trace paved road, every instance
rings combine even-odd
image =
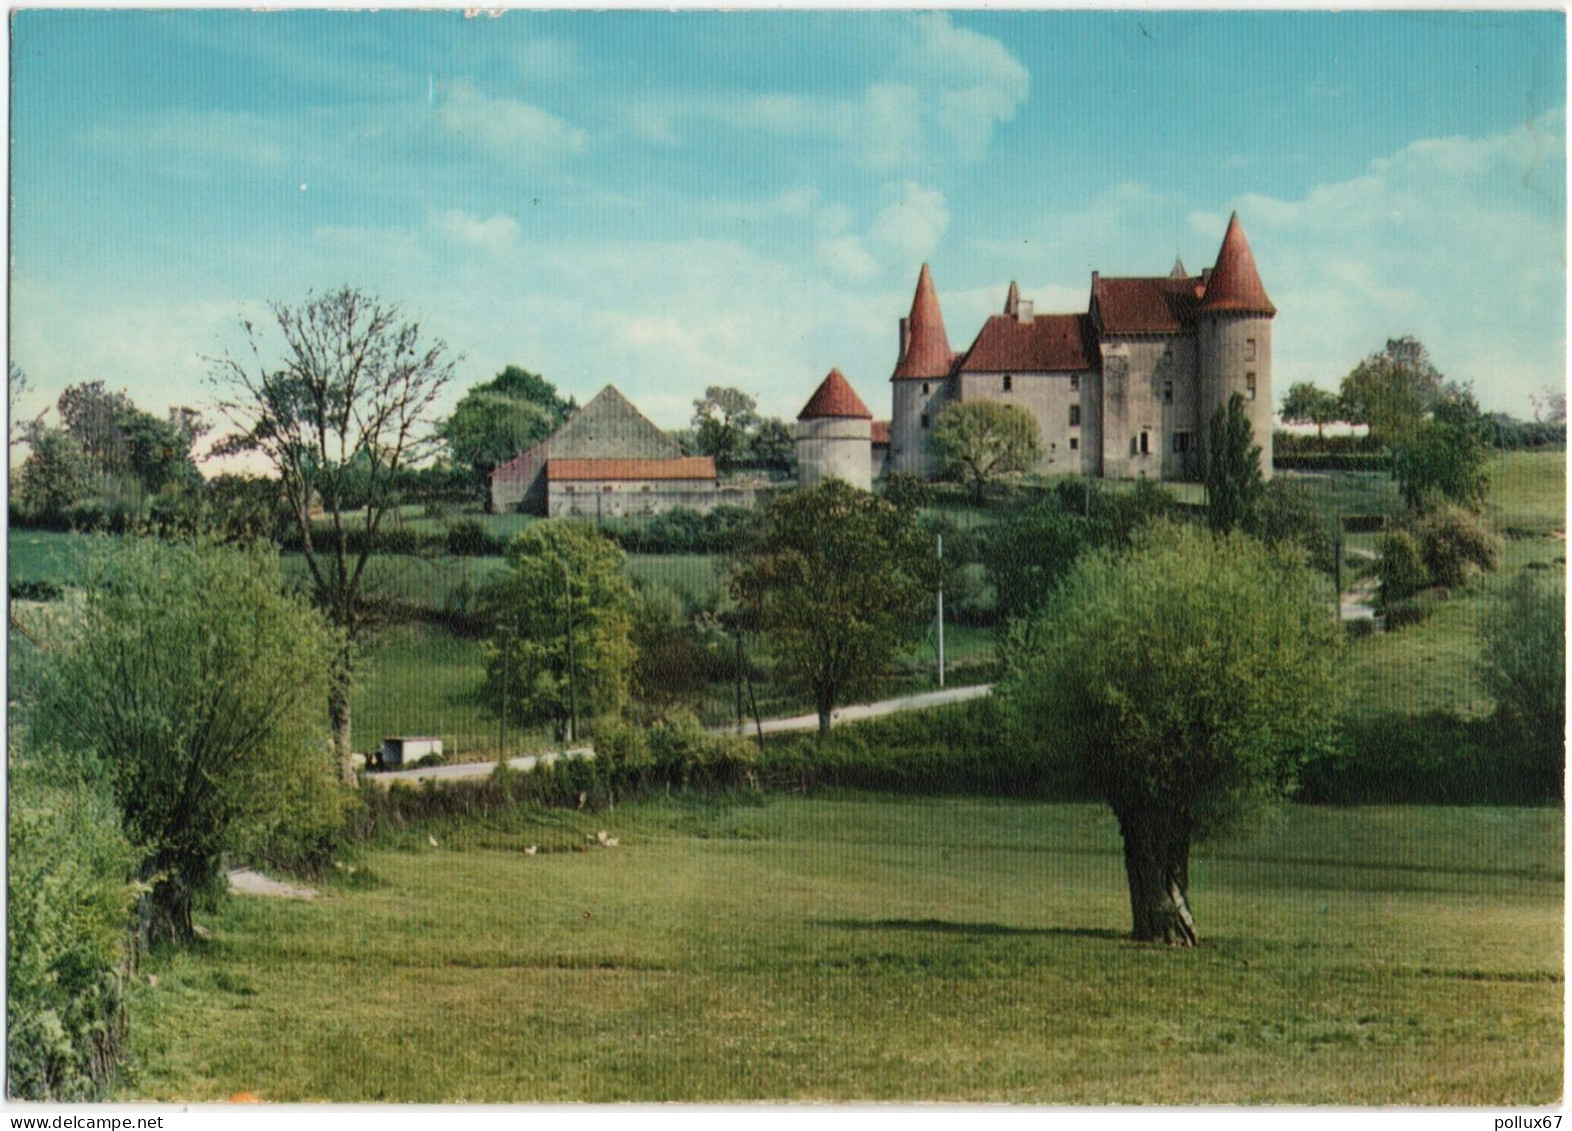
[[[951,688],[867,704],[849,705],[832,713],[832,725],[875,718],[895,713],[966,701],[991,694],[993,684]],[[493,772],[496,762],[473,762],[370,774],[368,778],[386,788],[397,782],[416,783],[429,780],[446,781],[485,778]],[[542,764],[549,764],[561,758],[594,758],[593,747],[583,746],[560,752],[551,752],[508,759],[508,767],[517,770],[531,770]],[[766,735],[817,730],[818,720],[816,713],[762,721],[762,729]],[[736,733],[736,727],[716,728],[715,733]],[[742,733],[753,734],[756,730],[750,722]]]

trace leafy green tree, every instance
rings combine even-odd
[[[136,409],[125,393],[110,393],[102,380],[74,384],[66,388],[57,400],[57,408],[64,428],[78,444],[92,472],[101,475],[112,475],[125,472],[128,468],[125,444],[120,425],[122,417]]]
[[[1343,405],[1340,397],[1309,382],[1299,382],[1290,386],[1282,406],[1281,415],[1284,421],[1295,423],[1314,423],[1317,427],[1319,436],[1324,436],[1324,425],[1338,420],[1342,413]]]
[[[1384,350],[1369,356],[1341,380],[1339,396],[1345,413],[1350,421],[1367,424],[1373,437],[1387,445],[1398,443],[1416,429],[1442,393],[1443,380],[1423,345],[1411,336],[1388,341]]]
[[[752,552],[733,572],[732,589],[748,626],[762,631],[784,677],[812,695],[822,735],[828,733],[833,708],[874,685],[874,680],[901,648],[920,639],[938,573],[934,550],[909,513],[836,479],[795,491],[773,500],[764,512],[764,529]]]
[[[780,473],[790,473],[796,464],[796,450],[795,439],[791,429],[780,418],[768,418],[761,422],[750,440],[750,447],[755,459],[767,469]]]
[[[989,582],[995,587],[999,616],[1007,623],[1022,620],[1036,613],[1061,581],[1069,574],[1082,553],[1096,545],[1106,544],[1105,529],[1084,515],[1067,513],[1057,498],[1049,498],[1009,515],[987,531],[982,548],[982,559]]]
[[[1392,472],[1403,498],[1412,511],[1423,512],[1440,498],[1476,510],[1482,505],[1489,489],[1489,425],[1468,389],[1449,387],[1435,399],[1430,414],[1406,430],[1392,445]]]
[[[1328,743],[1335,713],[1337,656],[1343,635],[1326,608],[1329,595],[1302,564],[1238,532],[1219,536],[1196,526],[1157,523],[1138,537],[1135,550],[1120,558],[1106,551],[1085,555],[1014,644],[1002,693],[1022,741],[1045,757],[1063,759],[1114,811],[1123,838],[1135,939],[1191,946],[1198,940],[1188,896],[1191,844],[1231,828],[1254,810],[1291,794],[1302,760]]]
[[[64,429],[39,429],[30,442],[31,450],[21,469],[18,493],[24,507],[36,514],[58,515],[81,500],[87,492],[89,478],[86,460],[78,443]]]
[[[713,457],[719,469],[725,471],[733,468],[746,451],[753,433],[760,423],[755,398],[734,388],[709,386],[703,397],[695,399],[692,425],[695,430],[694,442],[699,454]]]
[[[553,384],[536,374],[510,364],[491,380],[472,387],[436,429],[455,463],[471,468],[477,488],[484,489],[492,470],[555,433],[577,407],[572,401],[561,398]]]
[[[1565,583],[1541,583],[1526,571],[1519,573],[1502,598],[1488,611],[1479,628],[1483,645],[1478,669],[1481,682],[1496,703],[1496,717],[1530,761],[1532,781],[1547,794],[1562,793],[1565,757]]]
[[[354,780],[350,700],[356,643],[364,624],[366,567],[377,548],[384,517],[400,503],[396,487],[404,470],[430,451],[429,413],[451,379],[456,364],[444,343],[423,338],[418,324],[403,321],[400,308],[346,286],[295,306],[275,302],[271,308],[278,336],[276,362],[265,361],[265,334],[247,319],[241,323],[250,344],[249,357],[214,358],[210,377],[219,410],[237,430],[214,447],[220,453],[253,452],[263,456],[276,472],[303,549],[303,555],[317,604],[342,631],[342,644],[326,694],[339,748],[342,776]],[[327,530],[319,536],[312,509],[324,510]]]
[[[35,717],[41,743],[89,755],[109,782],[128,838],[139,852],[138,878],[150,888],[139,915],[144,939],[190,940],[192,901],[220,884],[220,855],[261,824],[336,827],[338,820],[333,758],[322,692],[336,645],[333,634],[309,606],[286,594],[276,554],[199,544],[131,540],[92,561],[76,640],[49,662]]]
[[[1226,533],[1237,529],[1250,530],[1257,524],[1264,484],[1260,465],[1262,449],[1254,443],[1253,430],[1243,396],[1235,392],[1224,407],[1219,407],[1209,423],[1205,477],[1207,522],[1215,532]]]
[[[508,720],[524,724],[554,723],[571,739],[581,738],[575,721],[618,713],[627,699],[635,656],[633,640],[636,599],[627,577],[625,554],[593,525],[564,520],[536,523],[510,541],[505,553],[507,570],[481,597],[482,610],[496,627],[487,667],[485,698],[501,714],[505,697]]]
[[[1336,551],[1332,523],[1324,516],[1304,485],[1276,477],[1264,487],[1253,531],[1269,546],[1292,546],[1305,555],[1308,564],[1318,572],[1332,574],[1336,569]]]
[[[1022,407],[984,400],[955,403],[944,408],[935,419],[931,437],[933,446],[946,472],[972,479],[976,502],[981,504],[985,487],[1003,477],[1028,471],[1034,466],[1041,453],[1040,430],[1034,417]]]
[[[694,708],[708,692],[711,678],[724,668],[716,646],[725,644],[715,624],[710,632],[699,632],[684,614],[681,600],[669,589],[653,587],[640,595],[634,626],[633,641],[636,657],[632,672],[632,698],[642,707],[646,721],[653,722],[672,717],[681,710]]]

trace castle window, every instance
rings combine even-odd
[[[1248,338],[1245,344],[1245,360],[1256,360],[1256,339]]]
[[[1013,378],[1010,374],[1003,377],[1003,382],[1002,387],[1004,392],[1012,392],[1012,386]]]
[[[1246,387],[1248,399],[1252,400],[1256,399],[1257,393],[1257,378],[1255,373],[1251,372],[1246,374]]]
[[[930,383],[924,382],[922,386],[922,393],[927,396],[930,392]]]
[[[613,492],[614,488],[613,484],[603,484],[603,493],[609,493]]]
[[[1139,454],[1144,455],[1149,454],[1149,433],[1143,429],[1139,436]]]
[[[1074,427],[1079,426],[1081,422],[1081,406],[1077,404],[1072,404],[1069,408],[1069,426]]]
[[[1187,431],[1176,431],[1173,435],[1172,445],[1174,454],[1184,454],[1188,452],[1190,447],[1190,433]]]
[[[1173,358],[1172,348],[1165,348],[1162,360],[1164,364],[1168,364],[1172,362]]]
[[[930,425],[930,419],[928,414],[922,414],[921,419],[921,428],[928,429]]]
[[[1174,399],[1173,381],[1169,380],[1164,382],[1163,395],[1164,403],[1172,404]]]
[[[1078,392],[1080,388],[1080,377],[1077,373],[1070,376],[1070,390],[1073,392]]]
[[[1071,451],[1075,451],[1079,450],[1079,437],[1072,436],[1069,440],[1069,447]]]

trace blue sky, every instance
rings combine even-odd
[[[1213,262],[1230,210],[1238,209],[1276,306],[1275,388],[1306,379],[1328,387],[1390,336],[1418,335],[1447,376],[1471,381],[1483,405],[1528,416],[1530,393],[1565,380],[1565,27],[1562,13],[510,12],[498,18],[435,12],[42,11],[13,15],[11,351],[38,389],[24,406],[36,412],[74,380],[102,379],[149,409],[206,401],[204,357],[235,346],[237,317],[349,282],[396,301],[464,356],[456,396],[510,362],[539,371],[581,401],[613,381],[662,426],[682,426],[707,384],[734,385],[758,396],[762,410],[792,418],[829,368],[839,366],[878,416],[887,416],[897,334],[921,262],[931,262],[952,343],[963,349],[1015,279],[1039,311],[1084,310],[1091,274],[1165,274],[1178,253],[1193,272]]]

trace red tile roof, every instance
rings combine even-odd
[[[1267,296],[1258,274],[1253,255],[1236,212],[1231,217],[1217,260],[1199,305],[1201,312],[1227,311],[1275,316],[1276,309]]]
[[[1098,278],[1094,284],[1093,297],[1105,332],[1176,332],[1191,322],[1195,314],[1198,280],[1193,278],[1168,277]]]
[[[880,421],[874,420],[871,425],[871,444],[876,445],[886,445],[890,444],[891,421]]]
[[[1009,314],[991,316],[958,367],[960,372],[1081,371],[1094,369],[1098,352],[1089,317],[1081,314],[1037,315],[1025,324]]]
[[[948,376],[954,357],[949,345],[938,300],[928,266],[925,262],[921,269],[908,322],[907,346],[891,378],[940,378]]]
[[[547,462],[546,473],[548,481],[578,481],[675,480],[715,480],[717,476],[713,457],[680,457],[669,459],[552,459]]]
[[[832,369],[799,414],[797,420],[805,420],[832,417],[872,419],[872,414],[838,369]]]

